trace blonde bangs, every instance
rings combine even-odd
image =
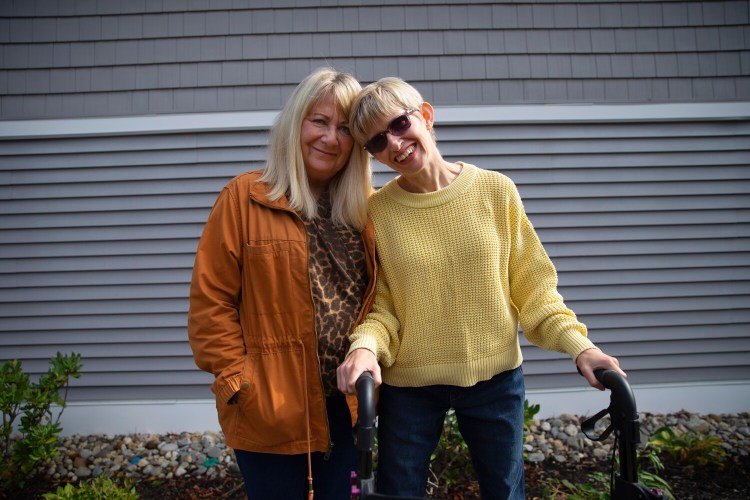
[[[303,80],[297,87],[282,110],[270,132],[266,169],[260,180],[270,185],[269,199],[276,200],[287,194],[289,205],[305,219],[311,220],[317,217],[317,202],[310,191],[300,143],[300,130],[302,122],[316,104],[331,96],[345,115],[349,116],[353,102],[361,90],[361,85],[352,75],[327,68],[320,68]],[[330,186],[333,204],[332,217],[335,223],[362,229],[365,223],[367,199],[372,191],[372,184],[369,157],[359,148],[355,146],[347,165]]]
[[[353,104],[350,119],[351,132],[356,142],[362,145],[369,140],[369,134],[374,131],[383,118],[410,108],[419,107],[424,101],[420,93],[413,87],[397,77],[386,77],[364,87]]]

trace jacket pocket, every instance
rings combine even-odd
[[[298,295],[300,290],[306,290],[308,286],[306,279],[307,265],[304,252],[304,242],[284,241],[252,242],[246,245],[243,268],[243,303],[251,316],[265,316],[282,315],[294,313],[298,304],[288,298]]]
[[[257,444],[260,449],[306,440],[305,384],[304,373],[303,350],[299,342],[291,342],[264,348],[261,352],[248,354],[246,370],[255,375],[249,379],[243,379],[242,384],[248,390],[241,390],[237,406],[238,413],[237,436]]]
[[[211,387],[215,395],[217,412],[220,426],[225,435],[232,435],[235,427],[238,414],[237,400],[242,391],[247,388],[247,383],[242,381],[251,378],[252,374],[249,370],[251,366],[245,357],[242,372],[232,376],[224,380],[217,379]]]

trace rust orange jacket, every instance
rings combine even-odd
[[[313,300],[309,281],[307,233],[300,217],[288,207],[286,198],[271,202],[267,196],[267,185],[257,182],[261,172],[250,172],[238,176],[227,184],[217,198],[208,218],[197,250],[190,291],[188,326],[189,341],[197,366],[215,376],[211,389],[215,395],[219,420],[227,445],[236,449],[277,454],[297,454],[330,449],[330,438],[318,354]],[[373,302],[376,267],[373,226],[369,220],[363,233],[369,282],[357,324],[363,319]],[[356,402],[349,401],[354,416]]]

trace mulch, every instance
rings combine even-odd
[[[750,457],[731,457],[724,468],[681,466],[664,460],[665,470],[659,474],[670,484],[675,498],[681,500],[721,500],[750,498]],[[191,476],[168,480],[141,480],[135,486],[142,500],[187,500],[208,499],[245,500],[241,477],[229,474],[226,478],[210,478],[203,476]],[[566,499],[562,491],[557,493],[549,488],[550,479],[567,480],[574,484],[593,484],[587,474],[598,471],[608,473],[608,463],[589,458],[575,465],[546,461],[541,464],[526,464],[526,493],[529,500],[551,499],[556,500]],[[22,492],[0,492],[1,499],[26,500],[41,499],[43,493],[54,491],[57,485],[51,481],[39,478],[28,485]],[[440,497],[452,500],[479,499],[478,486],[473,480],[441,490]]]

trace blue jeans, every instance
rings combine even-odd
[[[326,404],[333,447],[327,460],[321,452],[312,453],[313,486],[316,500],[350,500],[351,494],[350,471],[357,470],[359,453],[354,444],[350,412],[343,395],[326,398]],[[283,455],[235,450],[235,456],[243,478],[248,499],[281,499],[302,500],[307,498],[307,454]]]
[[[377,492],[390,495],[420,497],[425,495],[430,458],[439,441],[446,413],[451,407],[455,410],[459,429],[469,449],[473,465],[479,481],[482,499],[524,499],[523,425],[525,392],[522,370],[518,367],[470,387],[440,385],[421,387],[397,387],[381,384],[379,399]]]

